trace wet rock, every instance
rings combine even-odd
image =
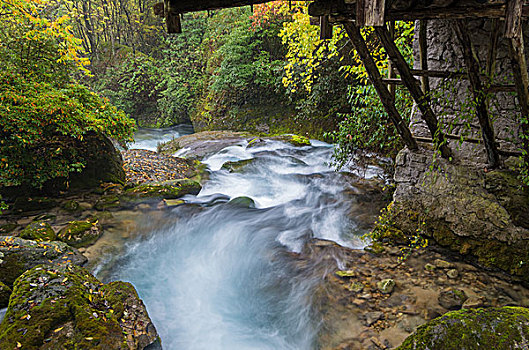
[[[177,199],[164,199],[163,201],[167,207],[174,207],[185,203],[185,201]]]
[[[25,212],[43,211],[54,208],[58,205],[58,202],[54,199],[46,197],[34,197],[28,198],[24,196],[16,197],[16,199],[13,206],[13,210],[18,213]]]
[[[475,309],[450,312],[421,326],[398,347],[399,350],[449,350],[472,349],[522,349],[527,348],[527,339],[529,339],[529,309],[517,307],[502,307],[504,308]]]
[[[463,290],[450,288],[449,290],[442,291],[439,296],[438,301],[440,305],[446,309],[451,310],[455,310],[461,308],[463,304],[468,298],[466,294]]]
[[[336,275],[340,277],[346,278],[350,277],[354,277],[356,276],[356,272],[353,270],[342,270],[344,271],[339,271],[335,272]]]
[[[424,267],[425,270],[430,271],[434,271],[436,268],[436,266],[429,263],[427,263]]]
[[[238,173],[242,171],[247,165],[251,164],[255,161],[255,157],[250,159],[246,159],[237,161],[230,161],[226,162],[222,165],[222,169],[226,170],[231,173]]]
[[[0,308],[3,308],[7,306],[8,305],[10,296],[12,292],[12,289],[8,286],[1,282],[0,283]]]
[[[450,269],[454,267],[454,264],[451,263],[441,259],[437,259],[434,261],[434,265],[438,268],[443,269]]]
[[[23,273],[27,270],[37,265],[44,264],[56,265],[65,264],[84,265],[88,260],[75,249],[62,242],[38,242],[31,240],[26,240],[18,237],[4,236],[0,236],[0,254],[2,254],[0,261],[0,281],[8,286],[12,286],[14,281]]]
[[[255,203],[253,199],[249,197],[241,196],[242,197],[237,197],[233,199],[232,199],[227,203],[230,205],[241,207],[250,208],[254,208],[256,207]]]
[[[143,198],[153,198],[176,199],[181,197],[187,194],[191,194],[195,195],[199,193],[202,187],[198,181],[187,179],[182,179],[178,180],[174,180],[158,183],[153,183],[143,184],[130,189],[126,190],[123,199],[126,201]]]
[[[3,234],[7,234],[12,232],[20,226],[16,223],[6,223],[1,225],[0,226],[0,235]]]
[[[372,242],[372,243],[365,247],[364,250],[373,254],[378,255],[382,254],[385,250],[385,248],[381,243],[377,242]]]
[[[367,312],[365,315],[365,322],[367,326],[371,326],[373,324],[377,321],[384,318],[384,313],[379,311],[374,311],[372,312]]]
[[[387,279],[377,282],[377,287],[380,292],[384,294],[391,294],[393,291],[396,284],[394,280],[392,279]]]
[[[69,222],[67,226],[60,230],[58,234],[57,233],[57,238],[62,241],[73,247],[79,248],[82,247],[86,247],[94,243],[101,236],[102,232],[101,228],[97,221],[85,220],[87,221],[75,221]]]
[[[447,271],[447,276],[452,279],[456,279],[459,275],[459,274],[458,270],[454,269],[452,269]]]
[[[486,300],[484,297],[481,297],[471,296],[463,303],[462,308],[465,309],[473,308],[477,308],[485,306]]]
[[[298,135],[287,134],[283,135],[282,135],[270,137],[271,140],[275,140],[288,143],[294,146],[298,147],[309,146],[311,145],[310,140],[306,137]]]
[[[360,293],[363,291],[364,287],[365,286],[361,283],[356,281],[352,282],[347,286],[347,288],[348,290],[355,293]]]
[[[69,212],[75,212],[79,210],[80,210],[80,203],[74,200],[68,200],[62,204],[62,209],[63,209]]]
[[[44,221],[38,221],[31,223],[22,230],[20,234],[21,238],[33,240],[38,241],[52,241],[56,239],[56,233],[48,222]]]
[[[103,285],[85,269],[70,265],[57,266],[38,266],[26,272],[16,280],[10,304],[3,321],[0,325],[0,336],[2,348],[11,349],[21,348],[26,349],[143,349],[161,349],[160,340],[143,304],[132,285],[124,282],[114,282]]]
[[[108,210],[113,208],[117,208],[121,205],[120,204],[118,196],[114,195],[105,195],[100,197],[97,201],[94,206],[95,209],[99,211],[103,211]]]

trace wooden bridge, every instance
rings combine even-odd
[[[309,4],[309,14],[319,23],[321,39],[328,39],[332,37],[332,25],[342,24],[364,65],[371,81],[374,86],[391,121],[408,148],[417,149],[418,145],[408,126],[395,106],[395,99],[393,85],[398,84],[405,86],[416,103],[431,134],[431,139],[437,146],[444,158],[450,158],[451,152],[446,142],[447,138],[459,138],[459,136],[446,135],[440,130],[438,119],[431,106],[428,98],[430,77],[461,77],[461,72],[434,71],[427,69],[427,46],[426,29],[428,21],[438,19],[451,20],[454,32],[462,48],[465,65],[464,78],[468,79],[476,105],[476,113],[482,132],[482,142],[485,147],[490,168],[500,167],[500,155],[513,155],[513,152],[501,152],[496,142],[488,108],[485,87],[485,81],[488,77],[482,75],[482,71],[492,74],[497,55],[497,46],[501,34],[509,41],[509,53],[514,79],[514,86],[504,85],[489,87],[489,91],[513,91],[517,93],[522,116],[529,116],[529,79],[524,51],[522,24],[529,15],[529,5],[523,0],[315,0]],[[166,0],[155,6],[155,13],[166,18],[167,32],[172,33],[181,32],[181,13],[257,4],[267,2],[263,0]],[[411,70],[395,43],[391,32],[396,20],[419,21],[419,42],[420,70]],[[486,67],[480,67],[479,61],[475,55],[467,26],[467,19],[486,18],[492,22]],[[382,77],[363,37],[360,32],[360,27],[372,26],[386,51],[390,62],[390,77]],[[520,117],[527,161],[529,159],[529,124],[523,123]],[[505,21],[504,31],[500,31],[500,21]],[[398,78],[394,78],[394,72],[398,74]]]

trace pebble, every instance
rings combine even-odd
[[[452,269],[447,271],[447,276],[452,279],[454,279],[458,277],[459,276],[459,272],[455,269]]]
[[[436,268],[436,266],[429,263],[427,263],[424,267],[425,270],[430,271],[434,271]]]
[[[380,292],[384,294],[391,294],[393,291],[396,284],[394,280],[392,279],[384,279],[384,280],[377,282],[377,287]]]
[[[464,303],[463,302],[462,308],[476,308],[484,306],[485,304],[486,299],[483,297],[470,296]]]
[[[365,315],[366,323],[367,326],[370,326],[376,322],[384,317],[384,313],[379,311],[375,311],[371,312],[367,312]]]
[[[438,268],[442,269],[446,269],[453,268],[454,266],[454,264],[441,259],[437,259],[434,261],[434,265]]]

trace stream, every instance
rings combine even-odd
[[[312,146],[296,147],[277,141],[262,142],[250,147],[246,141],[242,141],[202,160],[210,168],[211,175],[198,196],[184,196],[185,204],[154,214],[148,212],[135,219],[137,235],[126,243],[123,253],[98,267],[99,277],[105,280],[122,280],[132,282],[144,302],[161,337],[164,349],[210,349],[243,350],[314,349],[321,320],[311,305],[311,293],[323,277],[320,273],[300,272],[296,257],[311,238],[330,240],[351,248],[360,248],[365,245],[360,238],[368,229],[379,208],[363,196],[362,188],[351,185],[350,177],[336,172],[326,164],[331,160],[332,145],[312,140]],[[225,162],[248,160],[241,170],[231,172],[221,167]],[[384,177],[381,169],[371,166],[364,175],[368,178]],[[156,141],[144,138],[133,146],[151,149]]]

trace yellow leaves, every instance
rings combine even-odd
[[[64,327],[60,327],[56,329],[55,328],[54,333],[56,333],[62,330]]]

